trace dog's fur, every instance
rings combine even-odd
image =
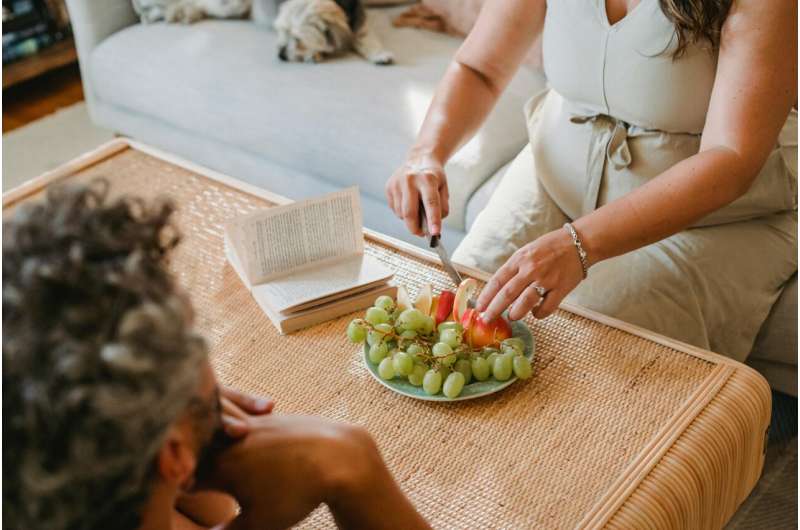
[[[259,24],[274,27],[278,34],[278,55],[281,60],[303,62],[319,62],[328,57],[338,55],[352,49],[374,64],[384,65],[393,63],[393,55],[384,49],[381,43],[367,25],[366,13],[361,0],[253,0],[252,17]]]
[[[164,20],[168,22],[192,23],[204,18],[242,18],[250,12],[253,0],[133,0],[133,6],[143,23],[150,23]]]

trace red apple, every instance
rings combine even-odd
[[[464,331],[464,338],[468,345],[475,348],[485,347],[499,344],[502,340],[512,337],[512,332],[511,325],[502,315],[489,322],[484,321],[481,317],[479,312],[469,307],[463,314],[461,321]]]
[[[434,317],[437,326],[442,322],[448,320],[451,314],[455,297],[454,293],[450,291],[442,291],[438,298],[438,302],[436,305]]]

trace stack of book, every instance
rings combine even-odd
[[[266,315],[281,333],[288,333],[371,306],[380,295],[396,296],[396,287],[392,280],[394,272],[375,258],[364,253],[362,214],[357,188],[350,188],[322,197],[264,210],[235,219],[226,226],[225,247],[228,260]]]
[[[3,32],[2,36],[3,58],[3,65],[34,54],[69,35],[69,22],[63,0],[3,0]]]

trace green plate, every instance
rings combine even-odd
[[[387,381],[380,378],[377,371],[378,365],[371,362],[368,357],[368,346],[364,343],[363,360],[369,372],[379,383],[393,391],[412,398],[430,401],[459,401],[477,398],[497,392],[507,387],[517,380],[516,376],[512,376],[509,380],[502,382],[496,380],[492,377],[482,382],[474,381],[463,388],[462,392],[457,398],[451,399],[440,393],[432,396],[425,393],[422,387],[417,387],[408,382],[406,378],[397,378]],[[512,336],[521,338],[525,344],[525,356],[533,361],[535,349],[534,339],[528,327],[523,322],[512,322]]]

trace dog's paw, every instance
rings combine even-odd
[[[381,51],[370,56],[369,59],[373,64],[378,65],[390,65],[394,63],[394,57],[392,53],[388,51]]]

